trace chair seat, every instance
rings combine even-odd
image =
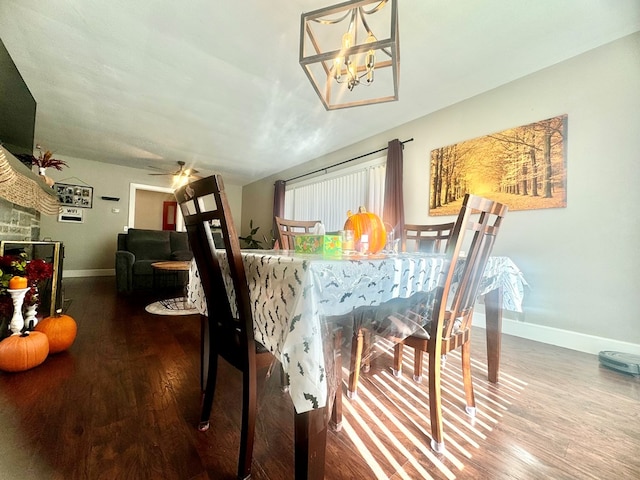
[[[266,347],[259,342],[255,342],[256,346],[256,351],[258,354],[267,353],[271,353]]]
[[[411,335],[429,337],[429,321],[434,299],[432,292],[418,292],[407,298],[394,298],[376,306],[357,307],[354,311],[354,327],[370,330],[381,336],[399,341]]]
[[[242,333],[239,328],[235,328],[231,331],[224,326],[218,325],[218,331],[216,332],[217,342],[217,348],[218,354],[237,369],[242,370],[245,368],[246,357],[241,346],[242,338]],[[261,368],[267,366],[276,361],[276,357],[272,355],[272,352],[259,342],[254,340],[256,356],[256,367]]]

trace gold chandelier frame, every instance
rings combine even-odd
[[[301,14],[300,51],[299,62],[327,111],[350,107],[389,102],[398,100],[399,76],[399,38],[397,0],[354,0]],[[350,35],[345,42],[345,33]]]

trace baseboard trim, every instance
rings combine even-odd
[[[600,352],[609,350],[640,355],[640,345],[632,343],[560,329],[503,318],[503,333],[544,343],[596,355]],[[485,317],[483,313],[475,311],[473,319],[473,325],[478,327],[485,328]]]
[[[82,270],[63,270],[63,278],[84,277],[107,276],[115,276],[115,269],[104,269]]]

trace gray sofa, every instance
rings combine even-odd
[[[186,232],[165,231],[130,228],[127,233],[118,234],[115,258],[116,284],[118,293],[131,293],[137,290],[148,290],[154,288],[154,272],[151,264],[159,261],[182,260],[192,260],[192,254]],[[162,274],[161,286],[170,288],[184,286],[186,272],[166,272],[156,271],[156,277]]]

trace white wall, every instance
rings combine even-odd
[[[130,183],[171,188],[171,176],[150,176],[147,170],[116,166],[82,159],[57,155],[55,157],[66,161],[69,166],[60,172],[49,168],[46,174],[61,183],[80,184],[87,184],[94,187],[93,209],[85,209],[83,224],[59,223],[56,216],[41,215],[41,237],[64,242],[65,247],[64,270],[66,276],[113,275],[118,234],[128,227]],[[226,189],[233,215],[238,228],[242,205],[242,187],[225,183]],[[102,196],[121,198],[118,202],[102,200]]]
[[[250,218],[268,230],[271,224],[273,185],[276,179],[284,179],[384,147],[390,139],[415,139],[404,148],[404,178],[406,222],[436,222],[428,216],[429,180],[429,153],[435,148],[563,114],[568,114],[567,208],[509,212],[495,247],[495,253],[512,257],[530,284],[524,314],[505,324],[505,332],[591,352],[608,349],[640,353],[640,319],[633,305],[640,294],[640,256],[637,242],[640,237],[640,190],[638,186],[640,153],[640,32],[396,128],[309,163],[244,187],[243,194],[243,224]]]

